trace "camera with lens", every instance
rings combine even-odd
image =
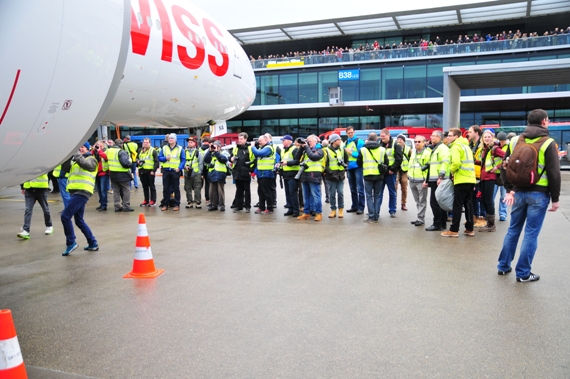
[[[340,159],[337,159],[338,163],[338,165],[344,168],[345,169],[347,169],[348,165],[346,164],[342,158],[338,158]]]
[[[304,171],[308,168],[308,164],[304,162],[301,162],[300,164],[300,168],[295,177],[294,178],[295,180],[299,180]]]
[[[307,143],[306,139],[302,138],[303,137],[299,137],[294,141],[298,144],[301,145],[305,145]]]
[[[136,162],[138,167],[142,167],[144,164],[144,160],[137,160],[137,162]]]

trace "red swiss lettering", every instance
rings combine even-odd
[[[190,20],[193,25],[198,26],[199,25],[195,17],[185,9],[175,5],[172,8],[173,17],[176,24],[184,36],[186,36],[196,48],[196,57],[190,57],[187,48],[181,45],[177,45],[178,54],[182,65],[190,69],[198,69],[203,64],[205,57],[205,52],[204,45],[199,35],[193,32],[183,21],[182,16],[184,16]]]
[[[147,50],[150,36],[150,27],[146,21],[149,16],[150,18],[150,9],[148,0],[139,0],[140,12],[142,17],[142,21],[140,25],[139,24],[134,10],[131,5],[131,33],[132,49],[133,53],[141,55],[146,55]]]
[[[163,61],[172,62],[173,46],[173,41],[171,25],[170,24],[168,14],[165,7],[161,0],[154,0],[156,6],[158,11],[161,22],[162,36],[163,39],[162,54],[161,58]]]
[[[227,73],[229,65],[229,57],[225,47],[220,41],[214,34],[213,31],[215,31],[218,35],[218,36],[222,37],[222,34],[213,22],[206,18],[204,18],[203,21],[205,31],[208,38],[211,44],[215,46],[220,53],[222,57],[222,64],[218,65],[216,61],[216,57],[208,53],[208,62],[211,70],[215,75],[220,77],[225,75]]]
[[[196,47],[196,54],[192,58],[188,53],[188,47],[181,45],[177,45],[177,52],[183,66],[189,69],[199,69],[204,62],[206,53],[204,43],[199,35],[193,31],[183,18],[188,19],[192,25],[200,28],[198,21],[189,11],[177,5],[172,5],[172,12],[174,21],[182,34]],[[131,5],[131,37],[133,54],[146,55],[150,38],[151,28],[148,21],[151,17],[149,0],[139,0],[141,23],[139,24],[135,11]],[[226,47],[222,42],[223,36],[219,29],[211,20],[204,18],[203,23],[208,40],[222,56],[221,66],[217,64],[216,55],[208,54],[208,66],[214,75],[221,77],[227,73],[229,66],[229,57]],[[161,24],[162,38],[162,51],[161,60],[172,63],[173,45],[173,36],[169,16],[162,0],[154,0]]]

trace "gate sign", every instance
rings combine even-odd
[[[338,80],[341,81],[359,80],[360,69],[353,69],[351,70],[339,70],[338,73]]]

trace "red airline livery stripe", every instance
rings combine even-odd
[[[16,75],[16,76],[11,92],[4,110],[1,117],[0,118],[0,124],[2,124],[4,118],[10,105],[12,99],[18,82],[21,70],[19,68]]]

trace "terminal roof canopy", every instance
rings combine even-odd
[[[446,67],[443,68],[444,75],[448,75],[462,89],[503,88],[511,87],[570,84],[570,58],[566,59],[535,61],[479,65]]]
[[[570,0],[498,0],[481,3],[459,5],[427,9],[395,12],[380,14],[287,24],[230,30],[229,32],[242,44],[251,44],[281,41],[285,41],[367,33],[394,31],[409,29],[455,25],[471,23],[540,16],[557,13],[570,12]]]

